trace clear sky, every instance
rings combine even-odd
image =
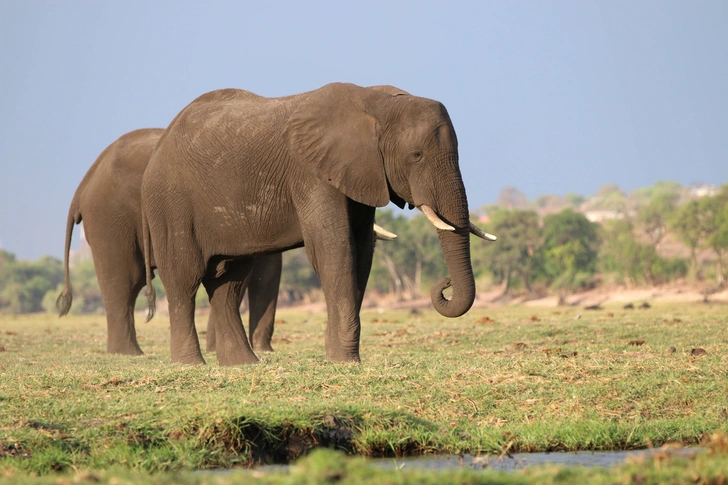
[[[165,127],[188,102],[204,92],[225,87],[243,88],[270,97],[312,90],[335,80],[365,85],[394,84],[412,93],[442,101],[448,109],[459,138],[461,165],[471,210],[494,201],[503,185],[515,185],[531,198],[548,193],[593,193],[605,183],[615,183],[627,191],[663,180],[683,183],[728,183],[728,0],[562,0],[380,1],[190,1],[0,0],[0,246],[24,259],[45,254],[61,257],[68,206],[79,181],[102,150],[122,134],[141,127]]]

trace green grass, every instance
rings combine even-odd
[[[263,355],[259,366],[222,368],[210,354],[207,366],[189,367],[169,364],[168,320],[158,317],[148,324],[139,323],[140,344],[148,355],[133,358],[105,354],[105,320],[103,316],[60,318],[42,315],[0,318],[0,422],[0,473],[23,477],[78,470],[132,469],[131,474],[252,466],[256,463],[281,462],[298,458],[317,445],[366,456],[400,456],[425,453],[476,454],[529,451],[634,449],[674,442],[694,445],[715,431],[728,431],[728,307],[716,305],[658,305],[650,309],[587,311],[571,308],[505,308],[473,310],[460,319],[445,319],[430,310],[413,315],[405,311],[363,311],[362,364],[333,364],[324,360],[325,315],[281,310],[273,343],[278,352]],[[692,348],[703,348],[708,355],[691,355]],[[190,483],[203,483],[193,474]]]

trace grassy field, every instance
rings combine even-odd
[[[430,453],[498,454],[529,451],[634,449],[674,442],[695,446],[717,431],[728,432],[728,307],[719,305],[665,304],[641,311],[615,307],[593,312],[574,308],[502,308],[473,310],[460,319],[445,319],[432,311],[363,311],[362,364],[334,364],[324,361],[325,314],[280,310],[273,344],[277,352],[263,355],[257,367],[221,368],[212,353],[206,366],[190,367],[169,364],[168,321],[160,317],[137,327],[145,357],[106,355],[104,316],[58,318],[44,315],[0,317],[0,434],[0,477],[21,480],[32,474],[112,469],[136,483],[149,473],[171,473],[192,470],[251,466],[263,462],[283,462],[301,457],[318,445],[365,456],[399,456]],[[728,462],[725,453],[712,459],[703,454],[679,467],[704,471]],[[205,474],[174,475],[174,482],[204,483]],[[296,468],[317,467],[324,459],[313,456]],[[501,483],[529,483],[528,472]],[[357,469],[357,460],[340,465]]]

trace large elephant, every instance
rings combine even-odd
[[[266,98],[238,89],[217,90],[200,96],[178,114],[163,135],[150,160],[142,182],[142,211],[144,220],[144,248],[154,247],[156,264],[167,291],[170,314],[172,362],[204,363],[194,325],[194,297],[209,268],[228,262],[238,266],[238,278],[252,266],[250,258],[306,245],[306,253],[321,281],[327,305],[326,355],[332,361],[359,361],[360,309],[372,261],[374,242],[372,231],[375,209],[391,202],[420,208],[437,228],[450,278],[441,278],[433,287],[431,297],[435,309],[444,316],[457,317],[470,310],[476,294],[470,259],[469,233],[488,236],[470,223],[466,194],[459,168],[456,134],[445,107],[438,101],[335,82],[310,92],[279,98]],[[247,340],[239,315],[229,310],[217,323],[218,342],[243,343]],[[249,346],[239,345],[225,353],[225,364],[252,363],[258,361]],[[226,294],[236,283],[232,278],[213,289]],[[452,285],[452,299],[445,298],[441,292]],[[153,288],[149,285],[149,302],[153,302]],[[147,277],[151,277],[150,262],[147,257]]]
[[[141,239],[141,187],[142,177],[153,150],[165,129],[142,129],[125,134],[104,150],[86,174],[75,193],[69,209],[65,247],[65,286],[56,304],[62,317],[70,310],[72,299],[69,271],[69,254],[73,225],[83,221],[87,240],[91,248],[99,285],[104,299],[107,321],[107,352],[140,356],[143,352],[137,342],[134,320],[134,306],[138,293],[145,284],[144,260]],[[250,275],[249,296],[249,326],[252,346],[257,350],[270,351],[278,291],[281,274],[281,253],[274,253],[256,258]],[[215,321],[221,302],[212,305],[208,327],[207,350],[215,351]],[[233,294],[230,304],[239,307],[245,291],[245,284],[237,288],[239,293]],[[215,284],[207,277],[202,283],[206,286]]]

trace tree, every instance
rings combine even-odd
[[[697,248],[700,246],[703,236],[701,224],[701,214],[700,205],[697,200],[691,200],[681,206],[676,212],[673,217],[669,222],[670,227],[681,241],[690,249],[692,270],[698,279],[701,279],[697,258]]]
[[[700,217],[702,232],[706,247],[710,248],[716,253],[717,259],[717,282],[720,287],[725,284],[725,276],[723,258],[726,251],[728,251],[728,184],[723,186],[717,195],[703,198],[699,201]]]
[[[646,204],[655,199],[671,199],[675,201],[679,200],[683,191],[682,187],[679,183],[672,181],[658,181],[653,186],[636,189],[630,195],[630,199],[633,206],[638,207]]]
[[[598,226],[587,219],[583,214],[577,213],[569,208],[559,213],[545,216],[542,233],[544,242],[539,253],[539,260],[543,271],[552,287],[559,291],[559,303],[563,304],[567,294],[577,288],[586,286],[592,279],[595,273],[599,243]]]
[[[656,284],[674,280],[686,276],[688,269],[688,261],[681,258],[661,258],[652,245],[639,242],[635,236],[637,230],[633,220],[626,218],[618,220],[608,221],[601,228],[601,242],[598,261],[599,270],[605,274],[613,274],[618,282],[623,283],[639,284],[643,283]]]
[[[586,202],[590,209],[603,210],[610,210],[620,212],[624,212],[627,205],[627,199],[625,193],[615,184],[606,184],[598,189],[594,197]]]
[[[653,187],[635,191],[634,198],[638,202],[637,215],[638,224],[647,237],[654,251],[649,253],[646,266],[648,282],[652,285],[656,284],[653,272],[653,263],[659,245],[667,234],[668,222],[673,217],[680,194],[680,185],[674,182],[657,182]]]
[[[535,201],[535,206],[539,211],[552,212],[556,212],[564,209],[571,206],[571,203],[565,198],[555,194],[546,194],[537,197]]]
[[[505,186],[500,192],[495,204],[502,208],[510,210],[517,209],[527,209],[530,205],[525,194],[518,189],[512,186]]]
[[[564,198],[573,209],[577,209],[587,200],[583,195],[571,192],[565,194]]]
[[[534,211],[515,210],[511,211],[502,210],[493,212],[489,230],[498,236],[498,240],[491,244],[483,245],[481,250],[473,250],[474,255],[482,251],[493,272],[501,278],[503,282],[504,294],[508,292],[512,283],[512,276],[516,275],[520,278],[527,291],[531,292],[532,260],[534,254],[538,249],[541,243],[538,224],[538,216]]]
[[[376,220],[378,224],[399,235],[396,240],[387,242],[377,241],[372,270],[369,281],[369,286],[380,291],[387,291],[399,301],[421,297],[423,286],[428,286],[447,272],[437,232],[423,215],[416,215],[410,219],[389,209],[377,210]]]
[[[651,247],[640,243],[634,237],[635,230],[633,221],[627,218],[615,220],[606,221],[602,227],[601,243],[598,260],[600,272],[616,274],[618,282],[625,283],[637,284],[645,280],[647,272],[646,261],[649,257],[647,253],[655,250]]]

